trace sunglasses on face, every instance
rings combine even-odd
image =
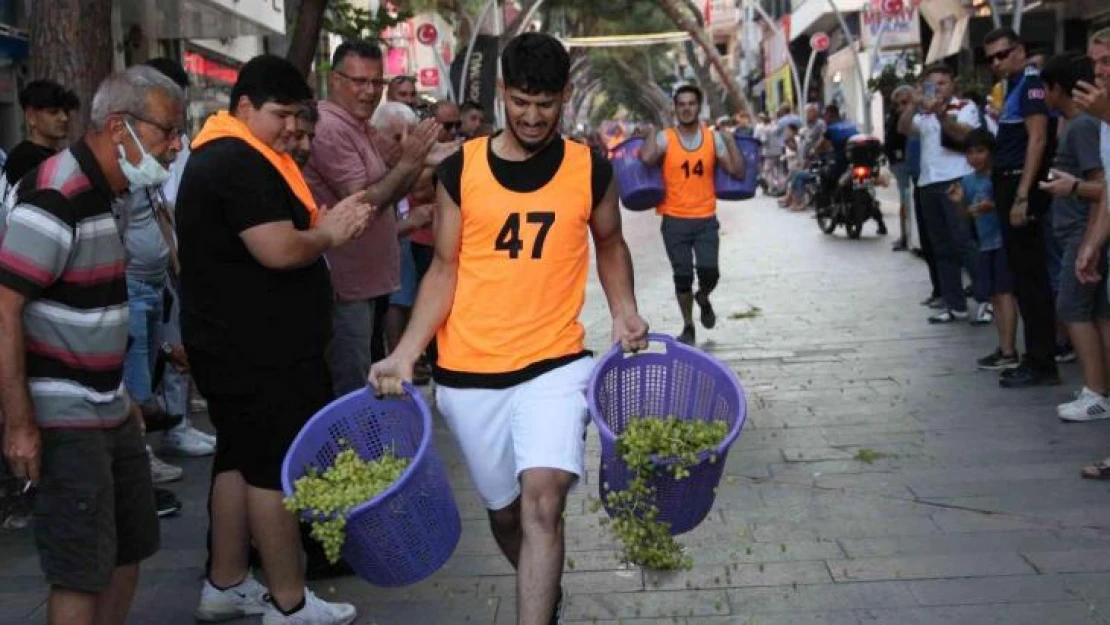
[[[1016,48],[1016,46],[1012,46],[1012,47],[1002,50],[990,55],[987,55],[988,62],[1001,62],[1007,59],[1012,53]]]
[[[440,124],[445,130],[449,131],[453,131],[458,130],[461,126],[461,121],[455,121],[453,122],[445,122]]]

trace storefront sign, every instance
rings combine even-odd
[[[184,58],[184,67],[187,72],[212,80],[232,85],[238,80],[238,70],[229,66],[207,58],[198,53],[186,51]]]
[[[436,68],[421,68],[418,77],[421,86],[428,87],[438,87],[440,83],[439,76],[439,70]]]
[[[863,26],[861,30],[861,38],[865,47],[873,47],[879,38],[879,33],[883,31],[881,42],[882,48],[900,48],[920,45],[919,7],[922,0],[870,0],[865,6],[862,14]]]
[[[788,65],[790,52],[788,43],[791,37],[790,33],[791,17],[787,15],[780,19],[778,25],[785,37],[780,37],[777,29],[764,25],[763,49],[764,67],[764,74],[769,76],[784,66]]]

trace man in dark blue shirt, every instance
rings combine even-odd
[[[830,180],[825,181],[827,189],[831,192],[835,189],[844,173],[848,170],[849,166],[847,154],[847,147],[850,139],[860,133],[857,125],[849,119],[842,117],[839,106],[835,104],[828,104],[825,108],[825,116],[826,126],[825,139],[832,148],[835,162],[835,169]],[[877,207],[872,216],[878,222],[878,235],[887,235],[887,230],[880,211]]]
[[[993,174],[996,209],[1002,223],[1004,240],[1015,283],[1015,291],[1024,325],[1026,354],[1018,368],[1003,372],[999,384],[1006,389],[1060,384],[1060,380],[1055,361],[1055,305],[1050,283],[1043,222],[1050,205],[1050,197],[1037,187],[1049,163],[1049,112],[1045,99],[1045,88],[1038,69],[1028,62],[1025,45],[1012,29],[1000,28],[988,34],[984,41],[985,52],[994,72],[1006,82],[1006,97],[1000,115]]]

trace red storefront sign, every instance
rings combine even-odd
[[[234,85],[238,76],[238,69],[229,66],[207,58],[198,53],[192,52],[185,52],[184,67],[187,72],[230,85]]]

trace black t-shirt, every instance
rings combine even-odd
[[[24,140],[13,147],[4,163],[3,169],[7,177],[9,183],[13,185],[41,163],[55,154],[56,150],[36,144],[28,140]]]
[[[289,220],[300,230],[309,229],[310,215],[272,165],[262,155],[238,139],[218,139],[193,151],[187,162],[176,204],[181,267],[182,333],[189,350],[198,350],[228,366],[214,382],[234,386],[243,382],[242,364],[254,370],[286,367],[293,363],[322,358],[331,335],[332,293],[328,269],[323,258],[300,269],[277,270],[264,267],[250,253],[239,234],[253,226]],[[244,392],[242,388],[229,388],[227,392]]]
[[[530,193],[538,190],[553,179],[563,161],[565,151],[564,138],[557,138],[525,161],[512,161],[499,158],[492,150],[493,137],[491,137],[487,157],[492,171],[498,183],[505,188],[518,193]],[[463,168],[463,151],[459,150],[442,162],[437,170],[437,177],[456,204],[461,205],[461,179]],[[612,179],[613,172],[611,163],[596,151],[591,151],[591,188],[594,209],[600,203]]]
[[[899,164],[905,162],[906,158],[906,146],[907,140],[906,136],[900,133],[897,128],[900,115],[897,111],[891,111],[887,116],[884,131],[884,151],[888,159],[891,164]]]

